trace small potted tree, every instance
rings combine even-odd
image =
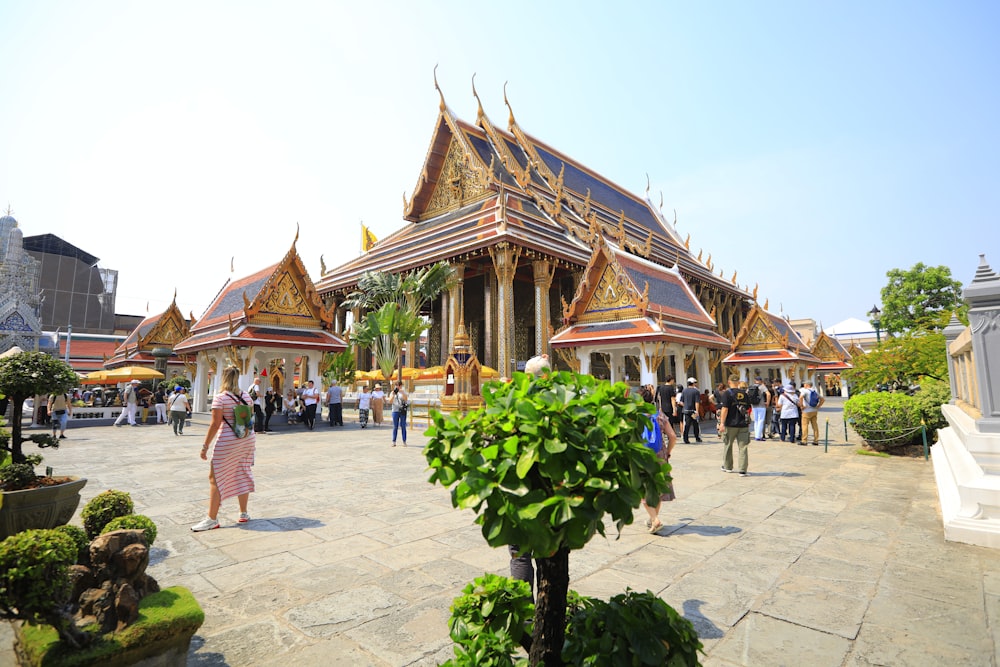
[[[643,443],[642,432],[654,407],[629,394],[628,387],[569,372],[556,372],[539,377],[517,372],[509,383],[491,383],[483,386],[484,407],[464,415],[434,413],[425,454],[432,472],[430,480],[451,488],[452,505],[475,510],[484,537],[490,546],[518,545],[521,553],[531,552],[537,565],[538,586],[530,638],[518,636],[528,652],[530,665],[562,665],[566,629],[570,550],[582,548],[596,533],[605,534],[604,517],[610,514],[618,531],[633,520],[633,511],[643,499],[654,504],[669,485],[669,465],[661,463]]]
[[[66,523],[72,516],[80,500],[80,492],[87,480],[73,477],[57,478],[38,477],[33,470],[43,460],[37,455],[26,455],[23,450],[23,442],[33,441],[40,447],[57,447],[59,442],[47,434],[38,434],[25,438],[22,434],[21,413],[26,399],[38,395],[67,392],[77,383],[78,377],[69,365],[44,353],[34,352],[22,352],[0,359],[0,392],[10,399],[13,417],[9,431],[0,430],[0,489],[3,493],[0,509],[0,539],[28,528],[49,528]]]

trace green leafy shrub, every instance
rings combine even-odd
[[[525,658],[517,659],[512,657],[530,634],[534,609],[530,586],[526,582],[488,573],[477,578],[463,589],[463,595],[455,599],[451,607],[452,614],[449,623],[451,637],[456,644],[454,649],[456,657],[444,663],[441,667],[512,667],[526,662]]]
[[[642,429],[650,424],[647,405],[623,383],[612,384],[590,376],[563,371],[537,376],[515,372],[510,382],[483,385],[484,407],[464,415],[432,413],[433,423],[424,452],[432,472],[430,480],[451,488],[452,506],[476,510],[484,539],[493,547],[514,544],[535,555],[541,591],[535,609],[529,660],[533,664],[556,664],[563,646],[570,550],[582,548],[596,533],[605,534],[604,517],[609,513],[618,531],[631,522],[642,500],[655,505],[670,483],[669,465],[660,463],[653,452],[642,444]]]
[[[72,538],[60,531],[31,529],[19,532],[0,542],[0,618],[21,620],[31,624],[45,623],[56,628],[60,637],[73,646],[84,645],[89,640],[74,625],[68,606],[71,588],[68,570],[76,562],[77,547]]]
[[[570,596],[570,610],[567,621],[566,640],[562,654],[564,664],[590,667],[607,666],[637,667],[641,665],[686,667],[699,665],[698,652],[703,649],[692,624],[649,590],[643,593],[628,590],[606,601],[580,596]]]
[[[157,529],[155,523],[148,517],[143,515],[129,514],[131,515],[120,516],[109,521],[102,530],[101,534],[107,533],[114,530],[131,529],[142,530],[148,546],[152,546],[157,535]]]
[[[844,405],[844,415],[855,430],[871,448],[877,451],[884,451],[899,446],[909,444],[920,438],[921,412],[918,403],[914,397],[902,393],[871,392],[851,397]]]
[[[935,431],[948,425],[942,413],[941,406],[951,401],[951,388],[949,382],[930,378],[921,378],[920,388],[913,396],[916,401],[922,416],[929,430]]]
[[[86,504],[81,514],[88,537],[92,539],[100,535],[104,527],[115,518],[133,514],[134,506],[129,493],[115,490],[108,490],[97,495]]]
[[[11,414],[17,416],[11,423],[10,434],[0,436],[0,447],[7,450],[16,464],[25,462],[22,446],[26,439],[22,437],[22,408],[25,400],[31,396],[66,392],[78,384],[78,376],[68,363],[42,352],[25,351],[0,359],[0,394],[5,394],[11,401]],[[59,441],[50,437],[37,435],[29,438],[40,447],[57,447]]]
[[[89,562],[89,546],[90,542],[85,531],[81,528],[77,526],[69,524],[65,524],[51,529],[61,533],[69,537],[75,544],[77,551],[77,557],[76,562],[81,564]]]
[[[34,484],[37,478],[34,470],[34,466],[28,463],[12,463],[0,468],[0,488],[8,491],[19,490],[28,488]]]

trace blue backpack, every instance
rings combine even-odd
[[[808,399],[808,403],[809,407],[817,407],[819,403],[819,393],[815,390],[810,390],[810,394]]]

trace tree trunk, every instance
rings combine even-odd
[[[569,549],[562,548],[549,558],[536,558],[538,588],[535,606],[534,624],[531,650],[529,654],[529,663],[533,666],[557,667],[562,665],[561,652],[564,643],[568,585],[569,581],[568,562]]]
[[[17,394],[11,397],[11,433],[9,447],[10,445],[12,463],[24,463],[25,459],[22,449],[22,412],[25,399],[25,396]]]

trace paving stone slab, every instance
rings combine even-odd
[[[713,647],[712,656],[739,665],[755,666],[762,665],[777,667],[797,667],[807,665],[811,667],[840,667],[851,648],[851,643],[846,639],[758,613],[753,613],[744,618]]]
[[[385,616],[396,610],[407,607],[408,603],[405,599],[378,586],[369,584],[341,593],[332,594],[315,601],[289,609],[283,615],[287,622],[308,636],[320,638],[334,636],[379,617]]]
[[[856,638],[868,607],[869,598],[875,584],[869,584],[867,590],[857,582],[838,582],[827,579],[791,575],[780,578],[755,610],[759,613],[851,640]]]

